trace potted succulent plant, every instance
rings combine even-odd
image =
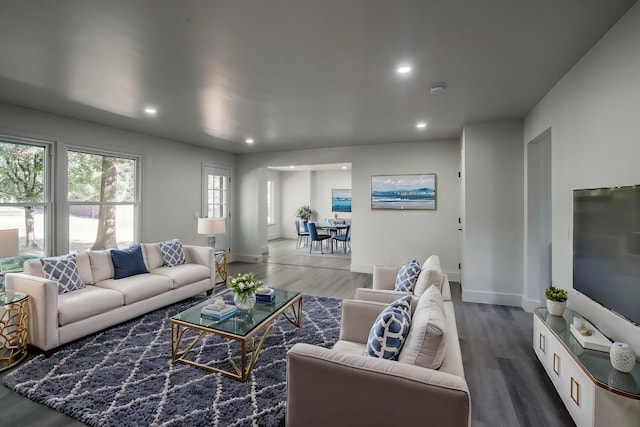
[[[556,316],[562,316],[566,307],[567,291],[563,289],[553,286],[545,290],[545,295],[547,308],[550,314]]]

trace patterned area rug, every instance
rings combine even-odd
[[[40,354],[4,378],[4,382],[9,388],[27,397],[93,426],[284,426],[286,391],[286,353],[296,343],[303,342],[329,347],[338,339],[342,300],[304,295],[303,300],[303,320],[301,329],[292,325],[282,316],[274,323],[248,380],[244,383],[185,364],[171,364],[171,334],[170,317],[203,300],[205,296],[192,298],[109,329],[65,346],[47,360]],[[210,361],[222,363],[229,354],[237,353],[238,343],[208,335],[190,352],[189,358],[204,363]]]

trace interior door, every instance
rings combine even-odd
[[[202,216],[210,218],[224,218],[226,222],[225,226],[226,232],[215,236],[216,240],[216,250],[223,250],[229,254],[231,251],[231,227],[230,208],[230,170],[225,168],[203,165],[203,199]]]

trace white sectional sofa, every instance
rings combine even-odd
[[[158,243],[141,244],[144,265],[149,272],[116,279],[110,251],[86,251],[75,255],[78,275],[85,286],[69,292],[59,293],[58,282],[46,279],[40,259],[27,260],[24,265],[24,273],[7,273],[6,278],[6,289],[29,294],[29,343],[50,354],[59,346],[98,331],[200,293],[211,293],[217,281],[213,248],[183,245],[186,263],[170,267],[164,265],[162,254]]]

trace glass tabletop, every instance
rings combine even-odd
[[[565,345],[577,360],[583,365],[585,370],[602,386],[622,391],[636,398],[640,398],[640,364],[637,362],[634,368],[630,373],[623,373],[616,370],[611,365],[609,353],[583,348],[570,331],[570,326],[573,321],[574,312],[567,308],[562,316],[551,316],[546,308],[537,308],[535,312],[549,327],[553,332]]]
[[[14,303],[19,302],[27,298],[27,294],[20,292],[4,290],[0,292],[0,305],[5,305]]]
[[[275,289],[275,301],[271,303],[256,302],[255,306],[249,310],[241,310],[234,316],[226,320],[218,321],[203,317],[200,315],[202,308],[209,304],[212,304],[216,297],[221,296],[227,304],[233,305],[233,295],[229,289],[172,317],[172,319],[189,324],[243,337],[249,334],[253,331],[272,315],[277,312],[301,294],[300,292]]]

